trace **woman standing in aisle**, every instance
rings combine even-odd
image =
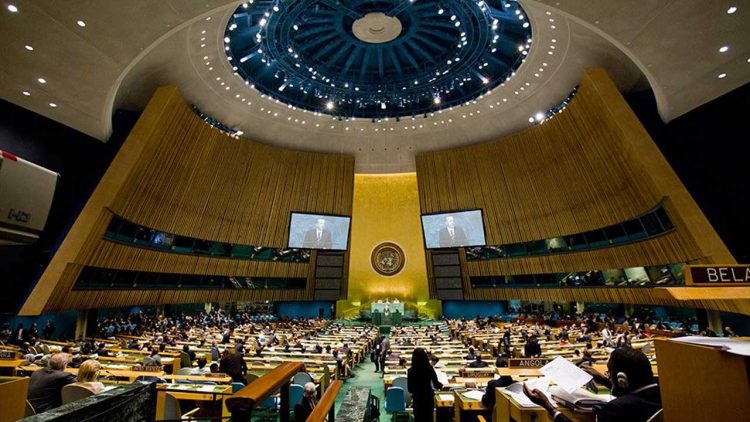
[[[430,364],[428,356],[423,348],[417,348],[413,350],[411,365],[407,372],[407,384],[409,392],[412,396],[412,402],[414,413],[414,418],[416,422],[432,421],[434,409],[434,389],[438,389],[442,388],[442,384],[438,380],[435,371]]]

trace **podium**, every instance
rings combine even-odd
[[[383,325],[400,325],[402,321],[402,313],[397,311],[386,314],[379,312],[376,310],[371,314],[373,326],[374,325],[378,326]]]

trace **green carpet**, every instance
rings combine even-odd
[[[374,373],[375,366],[373,362],[368,359],[355,366],[353,370],[354,376],[346,380],[337,397],[335,404],[337,413],[346,392],[352,387],[367,387],[371,389],[371,394],[380,399],[381,416],[385,415],[385,395],[383,381],[380,373]]]

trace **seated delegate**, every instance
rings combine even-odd
[[[645,422],[662,408],[659,386],[655,383],[651,365],[647,357],[640,351],[627,347],[619,349],[615,349],[609,357],[608,365],[609,378],[589,366],[582,368],[594,376],[595,381],[610,388],[615,399],[594,409],[597,422]],[[529,391],[524,384],[524,392],[535,403],[545,408],[551,416],[554,422],[567,422],[572,420],[557,411],[546,395],[537,389]]]
[[[99,380],[99,372],[101,369],[101,365],[96,360],[90,359],[82,363],[79,368],[76,382],[71,385],[77,385],[88,389],[94,394],[98,394],[104,390],[104,385]]]
[[[49,358],[48,367],[35,371],[32,375],[29,383],[27,399],[33,407],[36,413],[40,413],[58,407],[62,404],[61,391],[64,386],[74,383],[76,379],[75,375],[65,372],[70,357],[64,353],[58,353]]]

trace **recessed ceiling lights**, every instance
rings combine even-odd
[[[727,46],[723,46],[719,48],[719,52],[723,53],[729,50],[729,47]]]
[[[720,79],[722,79],[726,77],[727,75],[726,73],[722,73],[717,76]]]
[[[86,27],[86,23],[83,21],[81,20],[79,20],[76,22],[78,26],[84,28],[82,27]]]
[[[534,118],[533,116],[529,118],[529,122],[532,123],[533,123],[535,119]]]
[[[25,47],[24,48],[29,51],[33,51],[35,49],[30,45],[25,45]]]
[[[37,79],[38,82],[42,84],[46,84],[47,80],[41,77]]]
[[[737,11],[737,7],[733,6],[731,6],[727,9],[726,13],[729,14],[733,14]]]
[[[52,102],[51,103],[50,101],[49,106],[55,108],[57,107],[57,104]]]
[[[8,10],[11,12],[15,13],[18,12],[18,8],[14,5],[12,4],[8,4],[7,9]]]
[[[22,93],[21,91],[22,95],[26,96],[30,96],[31,94],[27,91],[22,91]]]

